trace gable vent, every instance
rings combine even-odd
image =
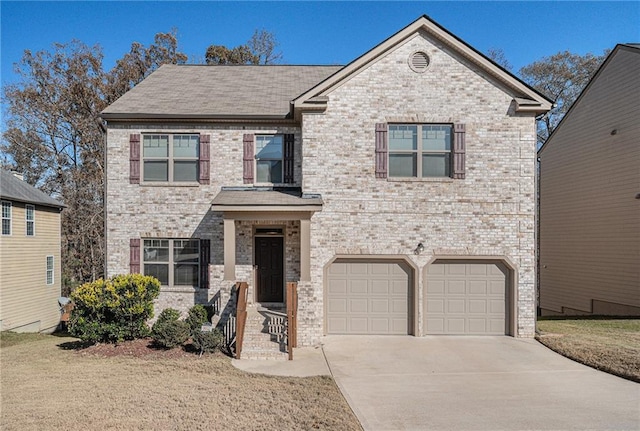
[[[421,51],[417,51],[410,55],[408,63],[411,69],[415,72],[420,73],[425,72],[429,65],[429,58],[427,54]]]

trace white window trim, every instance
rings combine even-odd
[[[387,179],[393,181],[408,181],[435,180],[450,179],[453,172],[453,162],[454,128],[453,124],[447,123],[429,123],[396,122],[388,124],[388,131],[389,135],[387,139],[390,141],[390,129],[394,126],[417,126],[417,139],[416,150],[392,150],[388,145],[387,154],[387,162],[388,170]],[[437,151],[423,150],[421,141],[422,137],[422,126],[446,126],[450,128],[450,149],[447,151]],[[449,175],[439,176],[422,176],[422,156],[426,154],[449,154]],[[406,177],[400,177],[392,176],[390,170],[390,158],[392,154],[416,154],[416,176]]]
[[[35,237],[36,235],[36,224],[35,220],[36,216],[35,205],[30,204],[26,204],[25,207],[25,235],[29,237]],[[30,236],[29,232],[28,227],[30,222],[33,224],[33,232]],[[29,212],[29,209],[33,210],[32,211],[33,217],[30,221],[28,216]]]
[[[53,255],[49,255],[47,256],[46,257],[46,266],[45,281],[47,285],[53,285],[55,282],[55,260]],[[49,269],[49,259],[51,259],[51,269]],[[49,282],[49,273],[51,277],[51,282]]]
[[[161,284],[162,288],[195,288],[199,287],[201,282],[200,277],[200,264],[201,246],[199,238],[169,238],[165,237],[159,238],[148,238],[141,238],[140,255],[141,253],[140,262],[140,273],[144,275],[145,264],[164,264],[168,265],[168,276],[169,284]],[[173,253],[174,241],[196,241],[198,245],[197,253],[198,257],[198,262],[196,268],[198,278],[196,286],[184,285],[178,285],[174,284],[175,262]],[[145,240],[167,240],[169,243],[168,247],[169,249],[169,262],[146,261],[144,257]]]
[[[141,135],[140,146],[140,184],[147,185],[174,185],[195,186],[199,186],[199,176],[200,144],[200,133],[173,133],[159,132],[157,133],[145,133]],[[179,157],[175,158],[173,155],[173,140],[174,136],[198,136],[198,154],[194,157]],[[156,136],[168,136],[168,146],[169,153],[167,157],[149,157],[145,158],[144,153],[144,140],[145,136]],[[168,164],[168,181],[145,181],[145,161],[162,161],[166,160]],[[174,161],[196,161],[196,179],[192,181],[173,181],[174,171]]]
[[[285,160],[285,133],[260,133],[254,135],[254,184],[259,186],[278,185],[285,185],[284,178],[285,174],[284,170]],[[279,182],[258,182],[258,161],[259,161],[257,152],[258,150],[258,137],[274,137],[278,136],[281,137],[281,155],[280,159],[270,158],[262,158],[259,160],[280,160],[281,164],[281,178]]]
[[[13,231],[12,226],[13,211],[13,206],[11,201],[3,201],[5,200],[1,201],[2,206],[1,208],[2,212],[1,216],[3,221],[5,220],[9,220],[9,233],[4,234],[4,231],[1,232],[3,237],[4,236],[11,236]],[[7,219],[4,215],[4,208],[5,204],[8,204],[9,210],[9,216]]]

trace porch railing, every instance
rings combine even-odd
[[[297,311],[298,305],[297,282],[286,282],[286,299],[287,321],[287,336],[286,334],[287,343],[288,359],[293,361],[293,348],[297,347]]]
[[[236,318],[235,355],[236,359],[240,359],[241,355],[247,315],[248,284],[245,282],[238,282],[236,285],[237,289]]]

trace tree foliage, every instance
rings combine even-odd
[[[24,172],[25,181],[62,201],[67,207],[62,213],[63,284],[68,285],[99,279],[104,273],[104,126],[99,116],[102,110],[164,63],[184,63],[187,57],[178,50],[175,32],[157,34],[153,44],[147,47],[136,42],[110,72],[103,71],[103,55],[100,46],[90,47],[78,41],[54,45],[50,51],[32,52],[26,49],[20,62],[14,66],[19,79],[16,83],[3,87],[2,97],[6,110],[5,129],[0,147],[3,153],[5,167]]]
[[[608,53],[599,56],[589,53],[581,56],[567,51],[563,51],[536,61],[520,69],[519,74],[524,81],[554,101],[556,106],[544,117],[538,123],[538,145],[543,144],[553,131],[594,74]]]
[[[279,44],[274,34],[263,29],[255,30],[255,32],[246,44],[230,48],[220,45],[210,45],[207,49],[205,55],[205,60],[207,64],[226,65],[244,65],[273,64],[282,60],[282,54],[277,49]]]

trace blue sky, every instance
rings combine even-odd
[[[640,42],[640,2],[322,2],[173,2],[169,1],[111,2],[89,1],[65,2],[20,2],[2,1],[0,5],[1,21],[1,70],[3,83],[15,81],[12,65],[20,60],[24,49],[36,50],[49,49],[54,42],[67,42],[75,38],[89,45],[100,44],[104,50],[104,69],[110,69],[135,40],[146,45],[152,42],[155,33],[177,28],[180,48],[192,58],[203,58],[207,47],[214,43],[232,47],[246,42],[257,27],[276,33],[286,64],[346,64],[425,13],[453,33],[482,52],[490,48],[502,48],[515,70],[544,56],[565,50],[583,54],[587,52],[601,53],[617,43]]]

